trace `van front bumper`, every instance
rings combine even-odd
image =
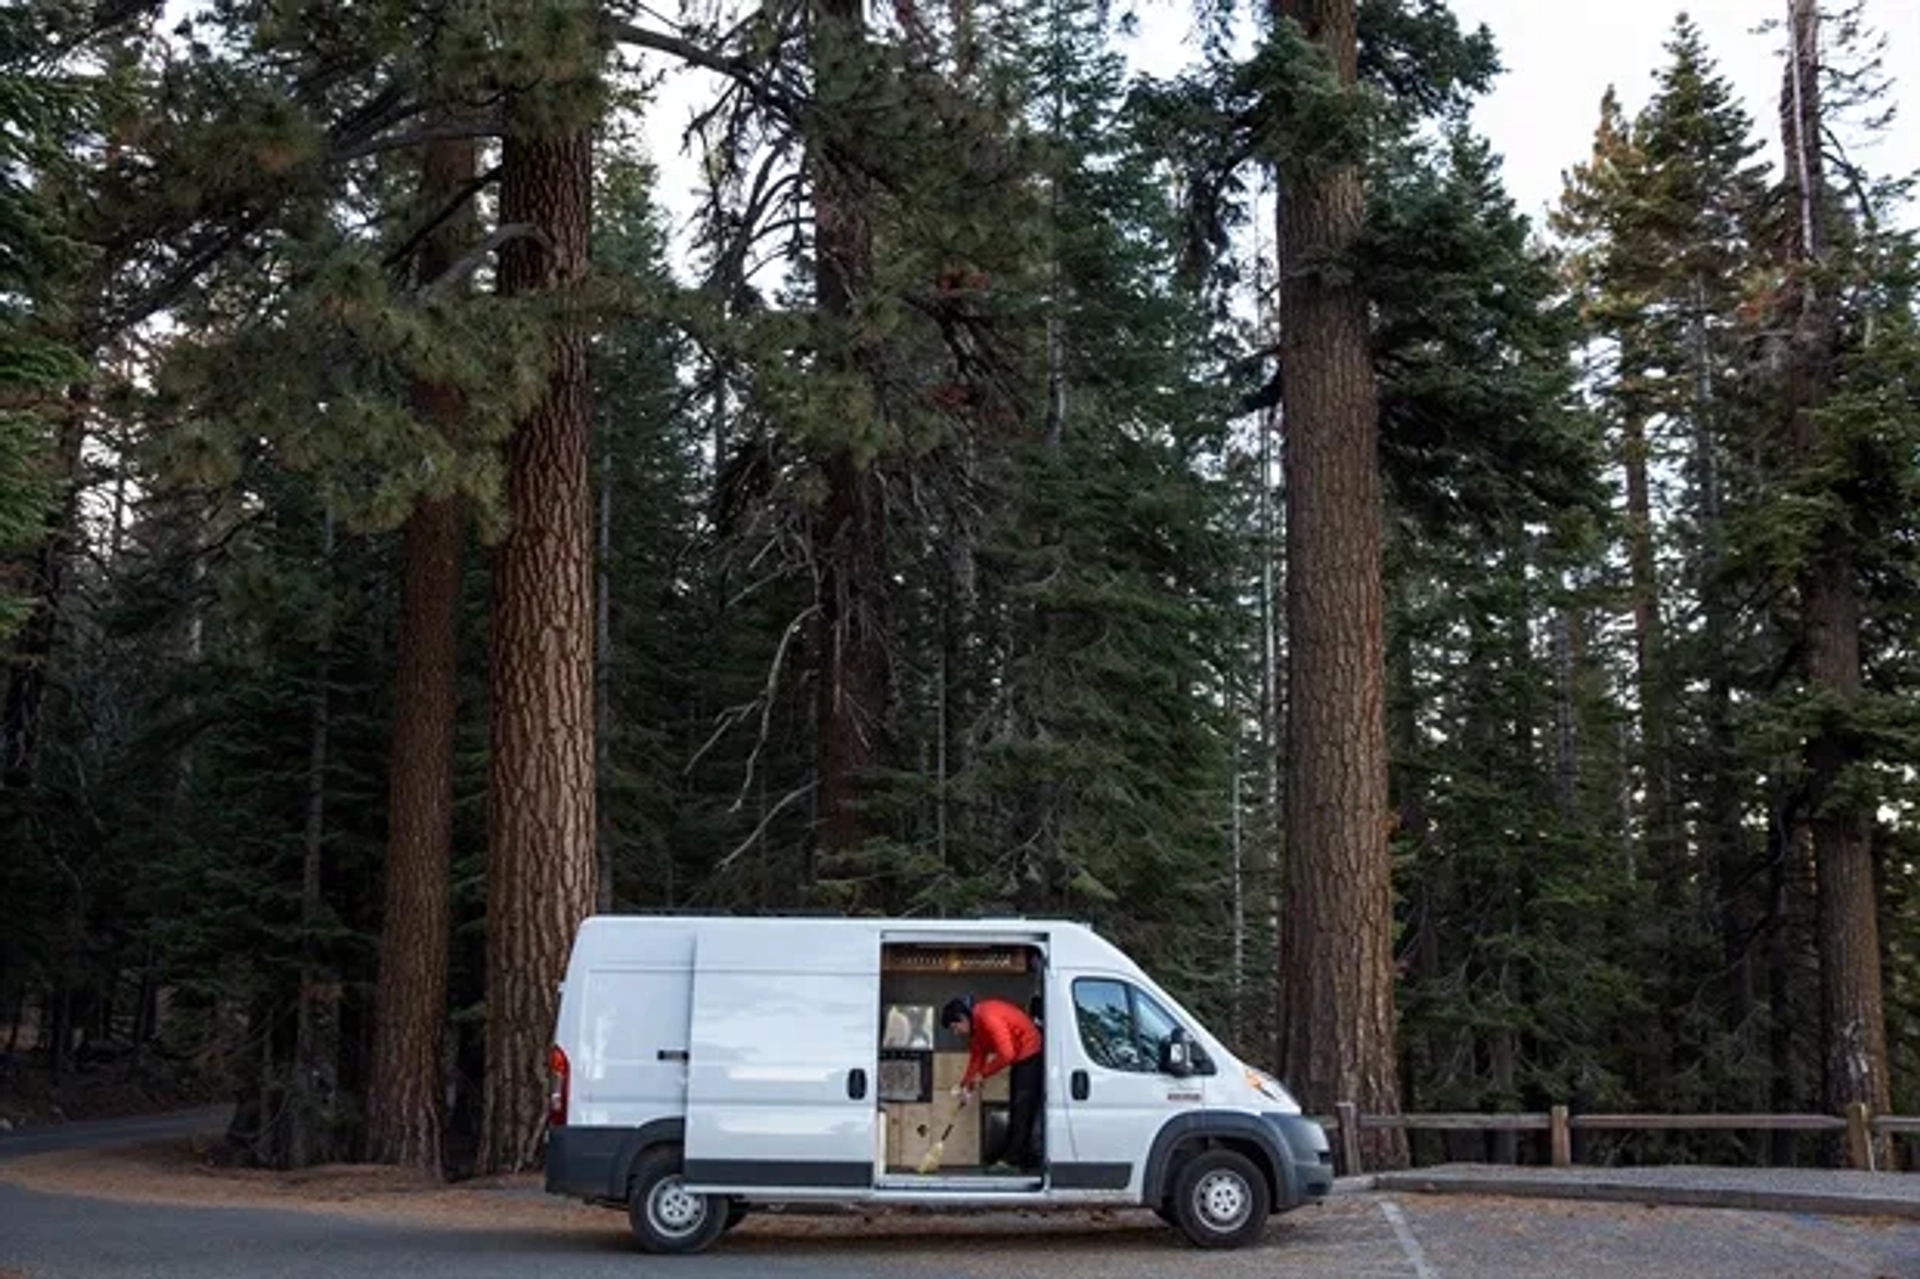
[[[1334,1180],[1333,1155],[1325,1130],[1311,1119],[1301,1115],[1267,1113],[1262,1116],[1279,1138],[1280,1149],[1291,1165],[1290,1185],[1298,1200],[1293,1204],[1322,1201],[1330,1195]]]

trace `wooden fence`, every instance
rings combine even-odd
[[[1547,1132],[1551,1164],[1555,1166],[1572,1166],[1572,1131],[1777,1131],[1845,1133],[1849,1167],[1874,1172],[1876,1139],[1897,1136],[1920,1139],[1920,1116],[1872,1115],[1863,1103],[1856,1103],[1843,1115],[1809,1114],[1638,1114],[1570,1113],[1566,1106],[1553,1106],[1549,1112],[1486,1113],[1413,1113],[1398,1115],[1360,1115],[1354,1103],[1338,1103],[1335,1115],[1314,1117],[1335,1141],[1342,1175],[1363,1172],[1360,1135],[1365,1130],[1504,1132]]]

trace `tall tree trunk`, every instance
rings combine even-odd
[[[394,727],[389,768],[389,822],[367,1138],[370,1159],[439,1173],[442,1159],[444,1030],[447,1016],[451,905],[450,883],[463,505],[459,496],[422,500],[404,527],[401,613],[396,656]],[[444,140],[427,146],[422,174],[420,208],[439,210],[472,180],[477,156],[472,140]],[[422,287],[451,268],[471,237],[474,220],[469,213],[446,219],[421,247],[416,276]],[[459,436],[463,414],[462,394],[451,385],[423,381],[414,388],[415,409],[449,438]]]
[[[1378,456],[1378,399],[1370,353],[1367,300],[1344,265],[1364,225],[1364,188],[1357,163],[1298,173],[1282,183],[1279,228],[1287,513],[1288,731],[1286,855],[1288,886],[1282,941],[1281,1060],[1286,1075],[1312,1110],[1351,1100],[1368,1113],[1398,1112],[1387,753],[1384,703],[1383,508]],[[1358,78],[1355,0],[1281,0],[1277,17],[1294,19],[1325,49],[1345,86]],[[1370,1167],[1405,1163],[1404,1132],[1370,1132],[1365,1143]]]
[[[1766,1105],[1755,1023],[1756,991],[1752,945],[1757,909],[1753,900],[1749,846],[1737,767],[1732,688],[1731,613],[1723,583],[1725,542],[1720,455],[1706,280],[1693,280],[1688,352],[1693,380],[1694,471],[1699,492],[1701,556],[1699,595],[1707,679],[1704,819],[1701,824],[1702,860],[1711,872],[1714,891],[1707,927],[1717,932],[1726,969],[1727,998],[1724,1004],[1728,1033],[1737,1055],[1736,1069],[1747,1077],[1746,1104],[1756,1111]],[[1757,1131],[1748,1138],[1756,1154],[1765,1149],[1766,1133]]]
[[[588,270],[591,173],[590,129],[553,121],[569,110],[564,84],[511,104],[503,162],[501,221],[536,229],[501,251],[501,289],[511,295],[541,295],[554,304],[551,364],[545,397],[515,430],[507,446],[509,533],[494,558],[490,675],[492,756],[488,806],[488,891],[486,1083],[480,1165],[487,1172],[531,1168],[539,1158],[546,1097],[546,1056],[557,1009],[557,993],[576,926],[592,909],[596,888],[593,716],[593,509],[589,459],[591,420],[586,337],[565,296]]]
[[[1878,1114],[1888,1110],[1890,1089],[1871,842],[1871,812],[1839,789],[1861,753],[1853,721],[1862,690],[1861,603],[1848,533],[1838,526],[1820,529],[1799,580],[1806,681],[1827,709],[1805,745],[1808,808],[1816,870],[1824,1097],[1829,1110],[1863,1102]],[[1796,198],[1797,228],[1789,252],[1792,331],[1784,399],[1793,464],[1804,474],[1821,463],[1826,443],[1817,413],[1830,391],[1837,353],[1837,309],[1830,285],[1818,275],[1827,258],[1822,109],[1819,90],[1819,6],[1815,0],[1794,0],[1782,109],[1788,177]]]
[[[310,721],[299,918],[301,962],[297,990],[294,1043],[286,1094],[287,1117],[283,1150],[286,1165],[306,1168],[335,1158],[338,1052],[339,986],[328,969],[317,940],[325,905],[323,890],[327,772],[331,726],[331,641],[324,634],[320,643]],[[335,537],[331,511],[324,514],[323,564],[331,563]]]
[[[884,724],[889,679],[883,485],[873,464],[841,442],[822,459],[826,495],[809,528],[818,581],[815,668],[818,849],[827,860],[858,848],[868,830],[860,809],[862,776],[873,766]],[[850,330],[855,305],[872,272],[872,236],[862,179],[829,157],[815,156],[816,303],[825,323],[843,329],[832,338],[843,375],[857,372],[863,354]],[[815,39],[853,44],[862,39],[864,7],[859,0],[817,0]]]
[[[1661,615],[1648,466],[1649,445],[1644,411],[1635,404],[1627,405],[1622,424],[1621,460],[1626,482],[1628,554],[1640,732],[1639,754],[1645,796],[1642,806],[1647,860],[1665,898],[1678,903],[1684,882],[1681,841],[1677,828],[1670,744],[1671,706],[1665,677],[1663,620]]]
[[[1583,659],[1579,622],[1572,605],[1564,602],[1556,606],[1553,617],[1550,642],[1554,676],[1554,788],[1556,813],[1571,830],[1577,820],[1580,783],[1579,749],[1580,744],[1579,672]]]
[[[596,791],[607,784],[611,768],[612,720],[612,549],[614,462],[611,440],[602,439],[596,506],[594,696]],[[614,900],[614,850],[616,835],[612,820],[612,806],[601,798],[596,800],[595,873],[595,913],[611,913]]]

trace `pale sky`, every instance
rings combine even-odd
[[[1777,103],[1781,79],[1780,33],[1755,34],[1761,23],[1787,14],[1786,0],[1497,0],[1451,0],[1463,23],[1488,25],[1494,33],[1507,72],[1476,112],[1476,124],[1506,158],[1507,185],[1524,212],[1535,213],[1558,198],[1563,171],[1588,153],[1602,95],[1610,83],[1616,85],[1627,110],[1636,110],[1646,101],[1676,15],[1685,9],[1699,26],[1723,74],[1741,94],[1771,162],[1779,155]],[[1858,157],[1872,172],[1899,173],[1920,170],[1920,0],[1866,0],[1866,20],[1889,40],[1884,70],[1895,82],[1894,99],[1903,109],[1885,140]]]
[[[1629,114],[1643,106],[1653,88],[1654,73],[1666,60],[1664,47],[1679,12],[1691,13],[1721,71],[1740,94],[1770,163],[1779,153],[1777,101],[1783,68],[1780,33],[1756,30],[1770,19],[1785,18],[1789,0],[1468,0],[1450,0],[1464,27],[1484,24],[1492,30],[1506,71],[1476,109],[1475,124],[1505,158],[1506,183],[1522,211],[1536,216],[1559,198],[1563,172],[1588,154],[1604,91],[1614,84]],[[1888,40],[1884,72],[1894,80],[1894,101],[1907,106],[1883,141],[1858,157],[1874,173],[1908,173],[1920,170],[1920,0],[1866,0],[1866,20]],[[1174,75],[1194,56],[1188,0],[1140,0],[1141,35],[1129,50],[1136,65],[1156,75]]]
[[[1493,30],[1506,71],[1476,110],[1475,123],[1504,157],[1507,186],[1523,212],[1537,216],[1558,199],[1563,172],[1587,156],[1602,96],[1614,84],[1628,112],[1639,110],[1650,93],[1675,18],[1683,9],[1693,16],[1722,72],[1742,95],[1769,163],[1779,155],[1777,104],[1781,67],[1778,32],[1757,33],[1762,23],[1785,15],[1789,0],[1452,0],[1453,11],[1469,26],[1484,23]],[[1920,172],[1920,0],[1867,0],[1867,20],[1889,40],[1884,71],[1894,80],[1894,99],[1903,108],[1890,134],[1856,157],[1873,172],[1885,174]],[[661,174],[661,202],[676,221],[690,211],[698,165],[679,151],[679,132],[706,91],[699,76],[673,75],[647,112],[646,131]],[[1176,75],[1198,56],[1191,32],[1192,0],[1137,0],[1142,33],[1127,46],[1135,68],[1157,75]],[[1920,209],[1908,209],[1907,224],[1920,226]],[[1243,8],[1259,13],[1265,5],[1255,0]]]

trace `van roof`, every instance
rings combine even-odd
[[[721,931],[732,933],[788,929],[799,926],[924,938],[956,934],[998,933],[1015,936],[1045,933],[1053,959],[1060,962],[1114,965],[1131,970],[1135,964],[1085,922],[1012,916],[976,919],[949,919],[846,917],[815,915],[704,915],[634,914],[593,916],[583,921],[576,945],[597,951],[604,947],[620,950],[622,936],[639,943],[645,934]]]

